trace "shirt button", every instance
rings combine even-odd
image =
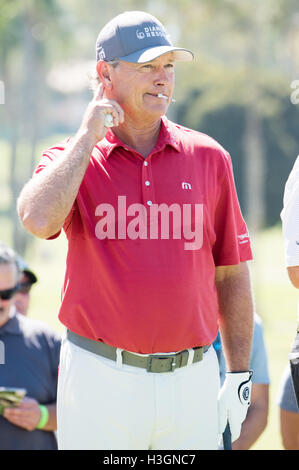
[[[148,162],[146,160],[144,163],[144,166],[148,166]]]
[[[152,205],[152,201],[148,200],[150,201],[147,201],[147,205],[151,206]]]
[[[149,181],[145,181],[145,184],[146,186],[150,186],[150,182]]]

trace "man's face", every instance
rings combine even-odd
[[[109,91],[106,97],[114,99],[121,105],[125,112],[126,116],[134,120],[138,119],[142,122],[146,123],[159,118],[165,114],[171,101],[171,97],[173,92],[175,79],[174,66],[174,61],[172,57],[172,53],[168,53],[157,58],[149,63],[138,64],[121,61],[116,68],[111,69],[111,77],[112,87]],[[158,94],[164,95],[168,99],[158,98]]]
[[[18,312],[24,315],[26,315],[27,314],[30,302],[30,291],[32,284],[30,281],[29,277],[24,273],[23,272],[19,281],[19,289],[16,293],[14,299],[15,306]]]
[[[0,264],[0,327],[4,325],[8,321],[11,308],[14,302],[14,295],[9,299],[2,299],[1,292],[9,290],[15,288],[18,281],[18,277],[17,268],[14,264]]]

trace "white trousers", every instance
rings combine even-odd
[[[82,349],[65,339],[62,344],[59,372],[57,406],[58,428],[58,446],[60,450],[185,450],[216,450],[218,446],[218,425],[217,398],[219,390],[219,371],[217,357],[213,347],[209,348],[201,362],[189,365],[168,373],[151,373],[143,369],[125,365],[106,359]]]

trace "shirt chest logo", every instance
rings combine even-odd
[[[182,182],[182,189],[187,190],[191,190],[192,188],[190,183],[186,182]]]

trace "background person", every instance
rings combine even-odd
[[[285,257],[285,261],[290,281],[294,287],[299,288],[299,251],[298,247],[299,239],[299,156],[298,156],[290,173],[285,186],[283,202],[283,208],[281,212],[282,227],[284,247]]]
[[[283,445],[286,450],[299,450],[299,409],[294,391],[290,367],[288,363],[282,375],[280,385],[277,396],[277,401],[280,411],[279,417],[280,423],[280,429]]]
[[[233,440],[237,438],[248,408],[251,384],[248,370],[253,321],[253,310],[247,261],[252,258],[247,228],[240,211],[229,154],[212,138],[170,122],[165,116],[173,95],[175,76],[173,63],[177,60],[192,60],[193,54],[189,51],[172,45],[162,24],[146,12],[127,12],[116,17],[103,28],[97,40],[97,72],[100,83],[75,136],[45,152],[34,176],[21,191],[17,209],[26,229],[40,238],[56,238],[63,227],[68,239],[68,258],[59,318],[68,330],[62,348],[58,389],[58,430],[59,448],[65,449],[218,449],[218,433],[223,432],[229,418]],[[142,207],[140,217],[148,216],[153,205],[178,203],[180,209],[197,205],[204,209],[202,246],[196,250],[185,250],[185,237],[162,238],[160,219],[157,238],[144,238],[135,224],[135,238],[127,236],[132,220],[125,225],[119,216],[118,226],[108,224],[108,236],[102,237],[106,224],[101,204],[115,213],[120,196],[125,196],[131,210]],[[216,354],[211,346],[220,325],[228,369],[225,381],[219,395],[219,369]],[[112,129],[108,130],[107,115],[112,115]],[[185,228],[181,219],[181,231]],[[92,395],[96,400],[86,399]]]
[[[4,345],[5,357],[4,364],[0,364],[0,386],[26,389],[27,395],[16,408],[5,408],[0,418],[0,450],[57,450],[57,442],[54,432],[57,428],[56,405],[58,366],[60,347],[60,339],[47,325],[35,320],[30,319],[26,316],[17,312],[14,303],[14,298],[20,274],[18,268],[17,257],[13,250],[3,244],[0,244],[0,339]]]
[[[281,212],[282,228],[285,256],[285,261],[289,278],[293,286],[298,289],[299,287],[299,181],[299,156],[298,156],[290,173],[285,186],[283,202],[283,209]],[[292,362],[291,354],[289,366],[285,368],[281,381],[278,399],[278,403],[280,407],[280,422],[282,438],[284,447],[288,449],[298,449],[299,442],[298,435],[299,431],[297,410],[298,406],[295,391],[299,394],[299,366],[296,360]],[[297,326],[297,334],[294,341],[291,352],[294,358],[299,357],[299,335]],[[298,303],[297,322],[299,325],[299,305]],[[290,374],[293,366],[293,376]]]
[[[18,285],[18,289],[14,297],[15,305],[18,312],[24,315],[27,315],[29,307],[30,301],[30,292],[33,284],[34,284],[38,281],[37,277],[33,271],[29,269],[29,268],[23,259],[18,255],[18,261],[20,276]]]

